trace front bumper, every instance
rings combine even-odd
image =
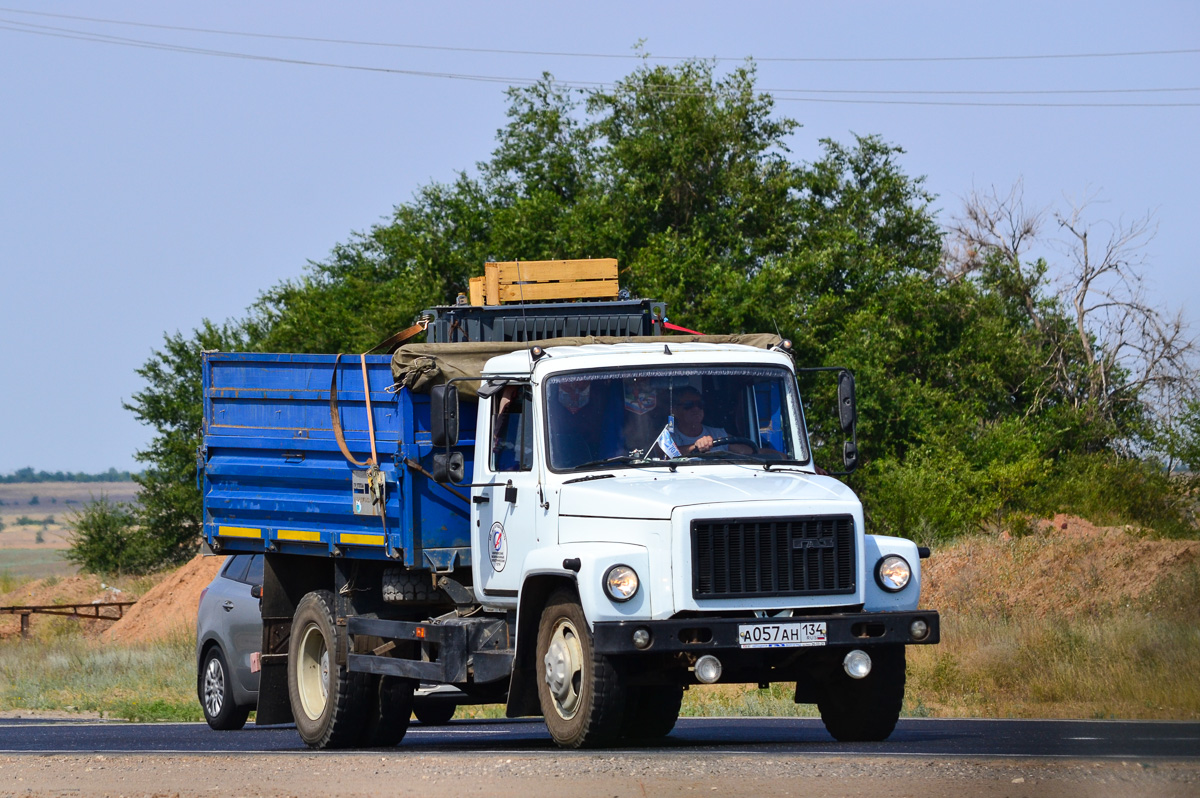
[[[887,645],[918,645],[937,644],[940,639],[940,619],[937,610],[921,610],[900,612],[849,613],[787,618],[721,618],[699,617],[658,621],[620,621],[598,622],[594,624],[594,647],[597,653],[612,655],[639,655],[655,653],[693,652],[700,654],[718,651],[777,651],[781,649],[744,649],[739,641],[739,627],[752,624],[775,625],[790,623],[826,622],[826,639],[824,645],[803,647],[815,652],[833,647],[860,648]],[[631,642],[636,629],[646,629],[652,637],[649,646],[640,649]],[[913,621],[920,619],[926,623],[929,632],[921,639],[914,639],[910,631]],[[798,647],[789,647],[792,652]]]

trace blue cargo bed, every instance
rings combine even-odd
[[[404,389],[394,391],[389,356],[366,357],[377,454],[387,489],[384,515],[356,514],[353,474],[367,470],[348,462],[337,446],[330,415],[330,380],[336,359],[331,355],[207,353],[203,354],[204,432],[201,450],[205,537],[220,551],[261,551],[371,559],[392,559],[409,567],[444,571],[469,564],[469,507],[464,498],[420,473],[431,468],[430,398]],[[371,452],[360,358],[344,356],[338,366],[337,403],[347,448],[356,459],[365,463]],[[469,473],[474,441],[475,404],[463,403],[461,444]]]

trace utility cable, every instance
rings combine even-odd
[[[247,60],[389,74],[530,86],[541,82],[542,78],[500,76],[356,65],[254,54],[170,44],[26,23],[0,19],[0,30],[146,49]],[[844,93],[895,94],[950,94],[955,92],[888,91],[813,89],[758,89],[758,94],[771,94],[778,101],[872,105],[894,105],[960,107],[1118,108],[1183,107],[1200,107],[1200,102],[1164,102],[1148,103],[1114,102],[1061,103],[854,99],[841,99],[822,97],[780,96],[790,94]],[[554,84],[570,89],[601,91],[619,86],[610,82],[554,79]],[[661,87],[650,89],[661,94],[676,94],[680,96],[709,96],[709,91]],[[1018,94],[1058,91],[1065,93],[1108,93],[1108,90],[1038,90],[1031,92],[994,92]],[[1115,93],[1135,91],[1158,92],[1168,91],[1185,92],[1200,90],[1191,88],[1157,88],[1141,90],[1111,90]],[[962,92],[971,95],[985,94],[990,92]]]
[[[444,46],[299,36],[161,24],[33,11],[0,7],[1,12],[106,24],[185,32],[316,43],[433,51],[549,57],[565,57],[610,59],[691,60],[696,56],[655,56],[636,53],[594,53]],[[1194,54],[1200,53],[1200,48],[1182,49],[1138,50],[1111,52],[1007,55],[882,57],[755,57],[756,62],[786,63],[918,63],[1082,59],[1139,57]],[[716,56],[710,59],[717,62],[740,61],[745,58]]]

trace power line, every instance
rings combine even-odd
[[[400,75],[516,85],[535,85],[541,78],[483,75],[439,71],[415,70],[357,65],[217,50],[157,42],[0,19],[0,30],[73,40],[86,41],[145,49],[265,62]],[[771,94],[778,101],[872,105],[898,105],[944,107],[999,107],[1086,108],[1145,108],[1200,107],[1200,102],[1166,102],[1144,103],[1122,102],[1092,102],[1082,103],[946,101],[924,100],[842,99],[823,96],[789,96],[785,95],[875,94],[948,95],[1078,93],[1156,92],[1168,91],[1179,92],[1200,91],[1193,88],[1166,89],[1070,90],[1037,90],[1026,92],[965,91],[961,92],[809,89],[759,89],[759,93]],[[554,79],[554,83],[565,88],[600,91],[614,88],[618,85],[610,82]],[[661,94],[681,96],[708,95],[708,91],[669,87],[651,89]]]
[[[646,56],[636,53],[592,53],[461,47],[298,36],[161,24],[33,11],[0,7],[0,12],[13,13],[43,17],[164,30],[278,40],[385,48],[467,53],[531,56],[616,59],[691,60],[695,56]],[[1049,60],[1141,57],[1198,54],[1200,48],[1188,49],[1175,49],[1053,54],[952,56],[874,57],[754,57],[756,62],[787,63],[902,63]],[[746,60],[732,57],[712,57],[719,62]]]

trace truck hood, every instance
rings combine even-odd
[[[609,479],[599,479],[563,485],[560,494],[560,515],[612,518],[670,520],[674,508],[702,504],[716,504],[729,502],[780,501],[794,500],[800,502],[843,501],[856,498],[850,489],[833,478],[792,471],[768,472],[757,469],[704,468],[674,473],[637,471],[619,474]]]

